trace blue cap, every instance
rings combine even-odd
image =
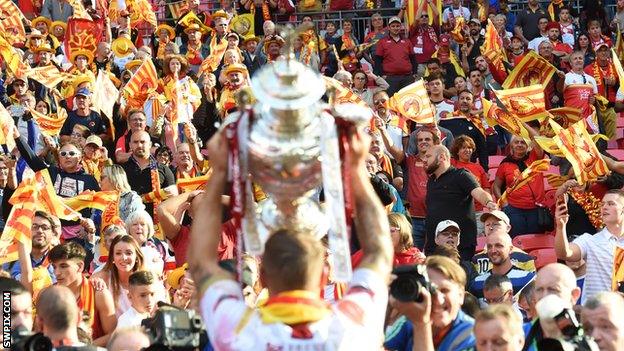
[[[91,94],[90,90],[87,88],[80,88],[76,93],[75,95],[77,96],[81,95],[82,96],[89,97]]]

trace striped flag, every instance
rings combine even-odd
[[[393,95],[388,102],[388,108],[398,114],[419,124],[435,124],[435,111],[428,96],[426,88],[422,79],[421,79],[405,87]]]
[[[605,162],[602,158],[594,142],[587,131],[585,127],[584,121],[578,121],[568,128],[559,130],[554,138],[555,142],[568,161],[572,164],[575,175],[578,183],[582,185],[609,174],[608,168]]]
[[[209,44],[210,52],[209,56],[204,59],[200,66],[198,74],[201,75],[201,74],[210,73],[214,72],[222,61],[225,51],[227,50],[228,42],[225,38],[221,38],[220,42],[217,44],[217,36],[213,35]]]
[[[552,64],[542,57],[537,54],[533,51],[529,51],[520,62],[516,65],[503,84],[504,89],[523,87],[539,84],[546,87],[557,70]]]
[[[51,64],[47,66],[41,67],[37,67],[33,68],[28,71],[28,77],[33,79],[37,81],[46,87],[50,89],[54,89],[57,85],[70,77],[68,74],[62,72],[55,66]]]
[[[552,109],[547,111],[548,113],[548,117],[540,122],[540,127],[539,134],[543,136],[549,137],[553,137],[555,133],[549,121],[554,120],[559,126],[563,128],[567,128],[576,122],[582,119],[581,110],[571,107],[563,107]]]
[[[33,109],[29,109],[30,113],[44,135],[52,137],[58,136],[61,129],[67,117],[66,114],[59,116],[56,114],[45,115]]]
[[[624,281],[624,248],[616,246],[614,254],[612,280],[612,291],[618,291],[618,284]]]
[[[0,264],[15,261],[19,258],[18,253],[18,241],[27,244],[31,242],[31,230],[32,222],[35,212],[35,201],[32,200],[26,201],[13,206],[9,215],[0,239]]]
[[[336,104],[351,103],[363,106],[369,108],[368,104],[358,95],[350,89],[346,87],[339,81],[331,77],[323,76],[327,88],[335,89],[334,101]]]
[[[511,193],[525,185],[529,182],[534,178],[543,172],[547,171],[549,169],[550,159],[541,159],[535,161],[530,165],[521,173],[520,177],[516,179],[514,183],[507,187],[505,191],[501,196],[498,201],[498,206],[503,206],[501,205],[506,202],[507,195]]]
[[[407,0],[407,8],[405,14],[405,20],[408,26],[409,26],[407,30],[414,25],[417,19],[416,17],[419,9],[422,9],[422,13],[427,13],[428,15],[430,25],[433,24],[434,19],[432,6],[433,7],[434,5],[437,9],[437,13],[439,14],[437,23],[442,23],[442,0],[433,0],[430,5],[427,0]]]
[[[501,103],[507,111],[521,120],[527,122],[537,119],[542,119],[548,116],[545,105],[544,88],[541,84],[531,86],[500,90],[497,91],[493,90],[494,95]]]
[[[570,178],[567,176],[563,176],[553,173],[544,173],[544,177],[552,188],[558,188]]]
[[[616,41],[613,49],[615,52],[620,61],[624,60],[624,42],[622,39],[621,33],[619,29],[619,24],[616,37]]]
[[[85,8],[81,0],[66,0],[73,9],[73,14],[72,18],[77,19],[83,19],[92,20],[92,18],[88,13]]]
[[[178,20],[183,13],[187,11],[186,1],[178,1],[180,2],[170,3],[168,5],[169,9],[174,20]]]
[[[619,58],[618,57],[618,53],[614,50],[612,48],[612,59],[618,78],[620,85],[624,84],[624,70],[621,63],[621,59]]]
[[[5,37],[0,30],[0,54],[5,63],[6,67],[16,76],[22,76],[30,67],[26,63],[22,61],[22,57],[12,45]]]
[[[504,61],[507,61],[506,52],[504,48],[502,40],[495,27],[490,19],[488,19],[488,22],[485,35],[484,42],[480,49],[482,54],[489,59],[493,66],[500,72],[506,72]]]
[[[148,203],[159,203],[167,199],[169,195],[168,194],[164,189],[157,189],[157,190],[141,195],[143,202]]]
[[[125,96],[134,96],[147,93],[156,90],[158,86],[158,77],[157,72],[152,60],[144,60],[139,68],[127,83],[123,89]]]
[[[188,178],[179,178],[177,181],[177,185],[180,193],[189,192],[196,190],[204,189],[206,183],[210,176],[211,171],[210,173],[205,175],[196,177]]]
[[[102,191],[96,192],[91,190],[87,190],[74,197],[62,199],[63,203],[75,211],[80,211],[87,208],[97,209],[103,211],[109,206],[111,202],[115,202],[119,200],[119,193],[116,191]]]
[[[60,219],[71,220],[79,220],[81,217],[80,213],[73,210],[64,204],[60,197],[57,195],[52,183],[48,170],[44,169],[36,173],[34,178],[35,185],[37,188],[36,197],[38,206],[50,214]]]

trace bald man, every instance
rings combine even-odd
[[[545,266],[539,270],[535,279],[535,285],[534,302],[536,303],[546,296],[552,294],[557,296],[562,299],[566,308],[572,308],[576,303],[580,296],[581,292],[576,283],[576,278],[573,271],[568,267],[563,264],[557,263],[552,263]],[[539,342],[546,337],[557,337],[557,334],[552,334],[552,326],[542,322],[538,317],[532,324],[527,336],[527,343]]]
[[[132,154],[128,161],[122,165],[126,173],[131,189],[142,195],[149,193],[155,190],[152,184],[159,183],[161,189],[165,190],[169,196],[176,195],[177,193],[174,176],[171,170],[166,166],[157,162],[155,158],[149,153],[152,145],[150,137],[148,133],[144,131],[139,131],[131,134],[130,149]],[[153,203],[145,202],[147,212],[153,215]],[[151,179],[156,176],[159,179]],[[156,169],[156,173],[151,171]]]
[[[496,210],[497,206],[490,194],[480,187],[474,178],[467,170],[453,168],[450,162],[451,158],[449,150],[444,145],[434,145],[428,149],[425,155],[425,169],[429,176],[425,201],[427,210],[425,230],[426,234],[425,252],[429,256],[435,247],[435,229],[438,223],[447,218],[458,223],[462,232],[462,237],[458,249],[463,260],[471,260],[475,251],[477,230],[474,211],[473,199],[484,205],[489,210]]]
[[[592,298],[588,299],[584,306],[582,313],[582,322],[583,328],[586,334],[594,338],[601,351],[615,351],[624,350],[624,314],[621,313],[624,311],[624,299],[620,294],[613,292],[600,292]]]
[[[135,328],[123,329],[114,333],[111,337],[107,346],[107,350],[112,351],[138,351],[146,349],[150,346],[150,339],[140,327]]]
[[[471,284],[470,289],[471,293],[478,297],[483,297],[483,286],[487,278],[494,274],[507,276],[512,283],[514,294],[518,292],[535,277],[535,271],[529,271],[516,267],[511,260],[511,253],[513,249],[512,240],[504,227],[499,227],[488,235],[486,239],[486,243],[487,255],[491,264],[491,268],[486,272],[477,276]]]

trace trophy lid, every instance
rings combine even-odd
[[[286,58],[281,57],[272,64],[266,66],[259,71],[252,79],[251,83],[252,91],[257,100],[270,108],[288,110],[293,109],[297,109],[317,103],[325,92],[325,84],[321,76],[310,68],[295,60],[292,48],[292,42],[297,34],[291,29],[288,34],[286,40]]]

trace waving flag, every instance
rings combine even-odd
[[[585,127],[584,121],[579,121],[568,128],[559,130],[554,140],[557,145],[566,158],[572,165],[578,183],[582,185],[609,174],[607,165],[600,155],[600,153]],[[555,125],[554,129],[558,128]]]
[[[177,185],[180,192],[181,193],[194,191],[195,190],[204,189],[206,183],[210,176],[210,173],[205,175],[191,178],[179,178],[177,181]]]
[[[154,29],[157,25],[157,19],[152,7],[147,0],[127,0],[127,8],[130,15],[130,24],[133,29],[143,23],[149,23]]]
[[[486,28],[484,43],[480,49],[482,54],[489,59],[489,60],[496,69],[501,72],[506,72],[504,61],[507,61],[506,52],[504,48],[502,40],[495,27],[490,19],[488,19],[488,24]]]
[[[225,51],[227,50],[228,42],[225,38],[221,38],[218,44],[217,41],[217,36],[213,35],[211,39],[210,46],[210,52],[209,56],[204,59],[200,66],[199,70],[199,74],[211,73],[215,71],[221,62],[223,58]]]
[[[5,63],[6,67],[16,76],[23,76],[30,68],[26,63],[22,61],[22,55],[18,53],[16,49],[12,45],[12,43],[7,40],[4,35],[0,31],[0,54]]]
[[[6,39],[11,45],[25,42],[26,38],[26,33],[22,21],[25,17],[16,4],[10,0],[0,0],[0,30],[4,35]]]
[[[29,109],[30,113],[44,135],[52,137],[58,136],[61,129],[67,117],[66,114],[59,116],[55,114],[46,115],[39,112],[33,109]]]
[[[543,172],[547,171],[549,169],[550,159],[541,159],[535,161],[524,170],[521,174],[520,178],[516,179],[514,183],[507,187],[505,191],[501,196],[498,201],[498,205],[501,206],[505,202],[508,195],[518,189],[525,185],[529,182],[534,178]]]
[[[620,85],[624,84],[624,70],[621,63],[621,59],[618,58],[618,53],[614,50],[612,48],[612,56],[613,64],[614,64]]]
[[[72,18],[77,19],[93,20],[92,19],[92,18],[88,13],[85,8],[81,0],[67,0],[67,1],[73,9],[73,14]]]
[[[559,126],[563,128],[567,128],[576,122],[582,119],[581,110],[571,107],[563,107],[559,108],[548,110],[548,118],[540,121],[540,125],[539,134],[546,137],[552,137],[555,135],[555,131],[553,130],[549,121],[554,120]]]
[[[388,108],[398,114],[419,124],[435,124],[435,111],[427,93],[426,88],[422,79],[421,79],[402,89],[393,95],[388,102]]]
[[[334,102],[339,104],[344,103],[353,103],[365,107],[369,108],[368,104],[358,95],[350,89],[346,87],[339,81],[331,77],[323,76],[326,84],[326,87],[335,89],[335,100]]]
[[[123,91],[126,96],[132,96],[140,94],[144,94],[155,91],[158,86],[158,77],[157,72],[152,60],[144,60],[139,68],[124,87]]]
[[[187,10],[186,1],[180,1],[176,2],[167,4],[174,20],[178,20],[183,13]]]
[[[12,131],[15,125],[12,117],[6,109],[0,103],[0,145],[7,145],[7,149],[12,150],[15,148],[15,142],[12,136]]]
[[[613,49],[615,52],[620,61],[624,60],[624,42],[622,39],[621,33],[619,29],[619,23],[617,32],[616,41]]]
[[[510,114],[515,116],[522,121],[526,122],[537,119],[542,119],[548,116],[545,106],[544,87],[538,84],[538,85],[493,91],[496,97]]]
[[[116,191],[102,191],[96,192],[91,190],[87,190],[72,198],[64,198],[62,201],[69,207],[75,211],[80,211],[87,208],[97,209],[103,211],[108,207],[111,202],[115,202],[119,200],[119,193]]]
[[[78,16],[69,17],[67,24],[67,29],[64,42],[65,56],[68,58],[72,58],[72,50],[77,52],[81,51],[88,52],[92,59],[95,54],[98,43],[102,41],[103,26],[98,22],[92,21],[91,19]]]
[[[430,5],[427,0],[407,0],[407,8],[405,13],[406,21],[409,26],[407,30],[414,25],[417,19],[416,17],[418,13],[419,9],[421,9],[422,13],[427,13],[428,15],[430,25],[433,24],[434,19],[432,7],[436,7],[439,15],[438,23],[442,23],[442,0],[433,0]]]
[[[529,51],[513,70],[505,80],[502,86],[506,89],[531,86],[532,85],[540,84],[545,87],[549,83],[557,69],[552,64],[542,57],[537,54],[533,51]]]
[[[486,99],[482,99],[484,115],[488,124],[492,126],[497,124],[504,128],[512,134],[520,136],[526,139],[530,139],[530,134],[522,124],[518,117],[509,112]]]
[[[69,75],[60,71],[56,66],[52,65],[47,66],[31,68],[28,72],[28,77],[33,79],[37,81],[49,89],[54,89],[60,83],[69,78]]]

